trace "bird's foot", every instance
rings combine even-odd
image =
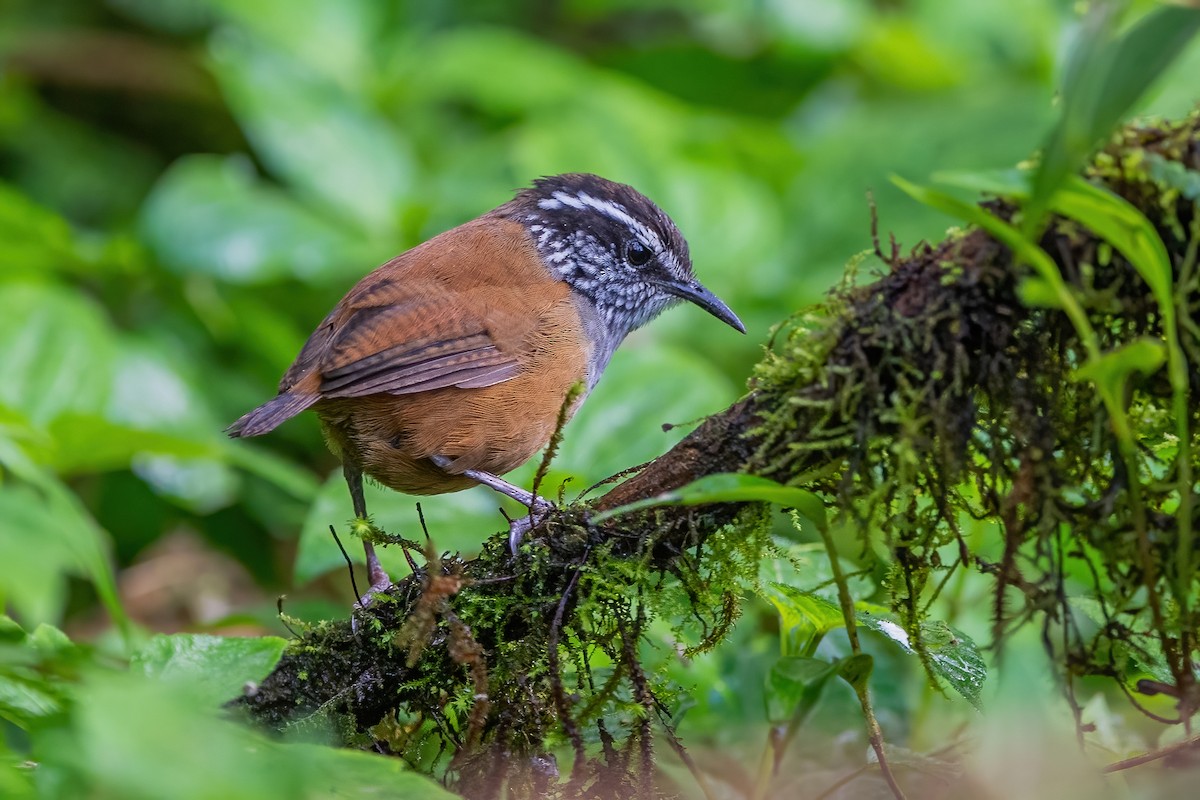
[[[361,596],[355,604],[354,611],[360,611],[368,607],[376,596],[385,592],[393,585],[390,578],[380,563],[373,544],[369,539],[364,538],[363,540],[370,585],[366,593]],[[355,617],[352,613],[352,630],[357,632],[357,622]]]
[[[542,522],[555,507],[552,503],[493,474],[479,470],[468,469],[461,472],[461,474],[510,498],[528,508],[530,512],[528,516],[510,521],[510,535],[509,540],[511,552],[515,555],[524,536]],[[435,454],[430,460],[439,468],[448,469],[453,463],[451,458]]]
[[[533,496],[533,501],[530,508],[530,514],[510,521],[509,541],[511,553],[515,556],[525,535],[542,523],[555,508],[553,504],[537,496]]]

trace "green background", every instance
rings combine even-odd
[[[110,0],[106,2],[10,0],[0,11],[0,598],[27,630],[45,621],[103,646],[123,612],[153,630],[285,633],[275,616],[276,595],[289,592],[286,611],[304,618],[343,615],[352,599],[341,558],[326,530],[350,518],[349,500],[310,415],[289,423],[265,439],[231,443],[221,429],[266,398],[312,328],[352,283],[389,256],[496,206],[538,175],[587,170],[637,186],[671,214],[690,242],[697,273],[748,325],[742,338],[695,308],[675,309],[629,339],[572,425],[546,485],[573,495],[600,478],[661,453],[689,429],[661,430],[719,410],[738,397],[773,324],[820,298],[871,243],[869,191],[878,205],[880,230],[906,247],[943,234],[947,219],[906,199],[887,180],[892,173],[920,179],[937,169],[1009,166],[1033,153],[1053,120],[1056,67],[1079,21],[1070,3],[1029,0],[897,0],[405,2],[358,0]],[[695,692],[690,741],[721,742],[761,728],[764,661],[777,646],[770,607],[755,600],[730,646],[680,672]],[[882,722],[914,747],[937,742],[942,704],[910,666],[876,672]],[[441,549],[467,549],[503,525],[492,494],[474,490],[424,502],[431,535]],[[1143,111],[1179,116],[1195,103],[1200,48],[1193,47],[1146,99]],[[417,538],[413,500],[376,488],[367,503],[386,529]],[[989,621],[967,586],[946,602],[952,623],[982,635]],[[833,712],[830,729],[859,730],[860,720]],[[1009,674],[1037,682],[1037,667],[1018,664]],[[870,256],[858,266],[863,278],[882,266]],[[393,547],[384,555],[395,574],[404,567]],[[528,484],[531,466],[512,477]]]

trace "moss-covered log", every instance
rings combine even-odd
[[[915,635],[929,597],[952,570],[976,568],[994,576],[996,636],[1031,616],[1058,632],[1051,653],[1065,681],[1082,674],[1153,678],[1142,687],[1175,695],[1181,719],[1197,710],[1196,561],[1179,553],[1180,524],[1200,506],[1177,467],[1200,454],[1200,264],[1200,115],[1179,123],[1132,126],[1120,132],[1087,169],[1087,178],[1125,197],[1153,223],[1171,255],[1180,320],[1179,343],[1190,367],[1186,441],[1179,440],[1170,383],[1161,369],[1133,382],[1123,400],[1138,443],[1133,461],[1122,459],[1108,413],[1093,384],[1074,375],[1085,359],[1076,330],[1060,310],[1023,304],[1018,287],[1029,271],[983,231],[969,228],[907,254],[880,253],[889,270],[867,286],[845,282],[823,306],[785,324],[742,400],[706,421],[682,443],[589,505],[563,509],[548,520],[517,559],[508,554],[505,535],[495,535],[476,559],[443,556],[378,599],[351,625],[335,621],[302,632],[274,674],[239,702],[262,725],[285,730],[315,719],[333,720],[348,740],[374,744],[429,768],[440,752],[451,755],[450,778],[468,796],[495,796],[501,784],[553,792],[556,769],[542,757],[549,742],[567,740],[577,761],[562,796],[623,796],[651,769],[651,721],[661,715],[666,697],[642,670],[637,645],[651,617],[693,620],[694,649],[714,645],[736,613],[739,581],[751,575],[763,543],[762,508],[733,506],[665,508],[592,526],[587,513],[662,493],[714,472],[750,472],[819,493],[866,542],[884,542],[892,554],[893,600]],[[1105,353],[1144,337],[1163,338],[1162,316],[1143,280],[1124,257],[1077,223],[1055,217],[1041,240],[1084,307]],[[975,553],[960,533],[969,519],[989,521],[996,537]],[[1079,626],[1070,595],[1087,596],[1092,627]],[[995,199],[986,207],[1009,219],[1015,208]],[[599,653],[611,667],[592,668]]]

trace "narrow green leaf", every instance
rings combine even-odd
[[[1030,192],[1030,180],[1033,174],[1030,170],[1017,168],[990,170],[951,170],[934,172],[931,178],[935,183],[959,188],[978,193],[1010,198],[1027,199]]]
[[[1026,276],[1019,281],[1017,288],[1017,295],[1021,302],[1030,308],[1051,308],[1062,309],[1061,295],[1053,286],[1046,281],[1036,276]]]
[[[1032,239],[1040,225],[1050,198],[1068,175],[1076,171],[1096,144],[1098,136],[1094,131],[1094,120],[1104,81],[1110,70],[1113,57],[1112,42],[1118,22],[1115,3],[1099,2],[1094,5],[1081,24],[1075,36],[1064,66],[1061,93],[1061,114],[1042,149],[1038,164],[1031,179],[1031,194],[1022,228],[1023,234]]]
[[[1068,61],[1062,88],[1063,108],[1059,123],[1049,137],[1034,177],[1023,230],[1030,235],[1036,230],[1053,197],[1068,177],[1074,173],[1097,145],[1129,111],[1149,87],[1178,56],[1200,28],[1200,9],[1165,3],[1147,14],[1122,35],[1114,36],[1116,24],[1116,4],[1102,3],[1096,6],[1085,22]]]
[[[1142,337],[1108,352],[1076,369],[1073,376],[1077,380],[1093,381],[1102,391],[1111,393],[1113,397],[1122,397],[1124,385],[1133,373],[1151,374],[1160,368],[1166,359],[1166,347],[1160,340]]]
[[[975,205],[942,192],[913,184],[897,176],[892,176],[892,182],[915,199],[931,207],[979,226],[997,240],[1011,249],[1019,260],[1030,265],[1055,296],[1057,305],[1068,315],[1089,357],[1095,357],[1099,351],[1098,338],[1078,300],[1063,280],[1057,265],[1046,252],[1015,227]]]
[[[679,489],[603,512],[592,519],[597,524],[620,515],[656,507],[672,505],[699,505],[715,503],[746,502],[766,502],[796,509],[820,528],[827,525],[826,509],[823,502],[815,494],[799,488],[785,486],[769,479],[752,475],[732,473],[722,473],[703,477]]]
[[[1173,314],[1172,269],[1166,246],[1149,220],[1132,204],[1107,189],[1094,185],[1074,175],[1055,196],[1052,202],[1054,210],[1083,224],[1118,250],[1128,259],[1148,285],[1164,314]]]
[[[1164,3],[1141,19],[1116,41],[1109,71],[1105,78],[1092,121],[1092,131],[1096,139],[1103,137],[1123,118],[1154,81],[1167,70],[1200,29],[1200,7]]]

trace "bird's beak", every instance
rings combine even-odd
[[[742,333],[746,332],[745,326],[731,309],[713,293],[695,280],[687,282],[669,282],[665,281],[658,284],[664,291],[691,302],[702,308],[720,320]]]

